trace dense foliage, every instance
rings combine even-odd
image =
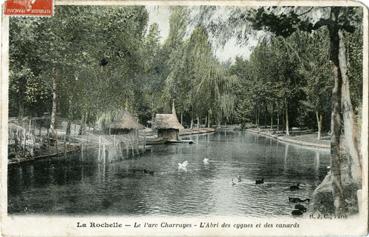
[[[170,112],[171,105],[174,100],[180,121],[187,126],[194,126],[195,122],[209,126],[222,123],[254,123],[258,126],[269,126],[289,131],[289,127],[303,127],[329,131],[331,110],[330,99],[333,83],[329,58],[329,32],[323,27],[308,32],[295,29],[287,34],[268,36],[261,40],[248,59],[238,58],[230,65],[221,62],[215,57],[214,30],[200,21],[190,30],[190,9],[183,7],[172,7],[171,11],[169,36],[161,44],[159,26],[155,23],[148,26],[148,13],[145,7],[130,7],[65,6],[58,7],[54,18],[12,18],[10,24],[10,116],[39,116],[45,113],[52,114],[52,101],[56,99],[56,113],[61,117],[68,120],[79,120],[83,123],[93,124],[113,111],[126,108],[136,115],[144,125],[157,113]],[[355,108],[359,108],[361,103],[362,31],[358,30],[345,35],[349,61],[348,70],[352,93],[352,102]],[[255,27],[261,27],[260,21],[254,23]]]

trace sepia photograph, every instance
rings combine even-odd
[[[179,217],[290,218],[289,227],[301,220],[332,219],[346,220],[367,214],[367,127],[368,112],[365,74],[367,53],[363,47],[367,30],[364,25],[364,6],[275,5],[255,6],[224,4],[152,4],[54,5],[53,16],[43,17],[17,16],[8,18],[8,66],[7,145],[4,152],[6,175],[6,215],[12,217],[50,216],[57,217],[142,217],[146,218]],[[220,223],[199,222],[190,228],[221,228]],[[171,223],[159,222],[160,227],[171,228]],[[77,228],[95,225],[76,222]],[[30,10],[35,1],[24,1]]]

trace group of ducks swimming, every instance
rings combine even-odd
[[[307,210],[307,209],[304,205],[300,204],[301,203],[308,202],[309,204],[310,200],[309,198],[303,199],[298,198],[294,197],[289,197],[289,202],[296,203],[298,203],[294,206],[294,210],[292,210],[291,214],[295,216],[299,216],[306,212]],[[293,185],[289,187],[290,191],[296,191],[300,189],[300,183],[297,183],[297,185]],[[264,178],[260,178],[262,179],[256,179],[255,182],[256,185],[265,183],[264,182]],[[236,180],[239,182],[241,182],[241,176],[237,176]],[[232,186],[236,185],[236,184],[233,178],[232,179]]]
[[[292,210],[291,214],[295,216],[300,216],[307,211],[307,209],[304,205],[300,204],[296,204],[294,207],[294,210]],[[289,197],[289,202],[295,203],[299,203],[310,202],[310,200],[309,198],[303,199],[293,197]],[[300,183],[297,183],[297,185],[294,185],[290,186],[290,191],[296,191],[300,189]]]
[[[294,203],[298,203],[294,206],[294,210],[292,210],[291,214],[295,216],[300,216],[307,211],[307,207],[299,203],[303,203],[305,202],[309,203],[310,199],[309,198],[303,199],[295,197],[289,197],[289,202]],[[185,161],[181,163],[178,163],[178,170],[185,171],[187,171],[188,160]],[[238,177],[232,178],[231,182],[232,186],[233,186],[242,181],[241,177],[240,175],[236,176]],[[300,190],[300,183],[295,184],[297,185],[293,185],[289,187],[290,192],[291,191],[295,191]],[[265,183],[264,182],[264,178],[260,178],[262,179],[256,179],[255,182],[256,185]],[[204,157],[203,162],[204,166],[209,164],[209,159]]]

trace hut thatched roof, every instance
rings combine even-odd
[[[179,123],[179,122],[176,115],[174,114],[156,114],[155,121],[155,123],[154,124],[157,129],[176,129],[180,130],[185,128]]]
[[[137,121],[130,113],[126,111],[121,111],[116,117],[115,115],[116,119],[110,124],[109,124],[108,128],[113,129],[144,129],[144,126],[137,122]]]

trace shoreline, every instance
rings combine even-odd
[[[248,132],[262,136],[272,138],[283,143],[285,143],[303,146],[303,147],[319,149],[328,150],[330,149],[330,144],[325,144],[320,141],[318,144],[319,140],[316,141],[318,142],[312,142],[299,140],[297,139],[292,139],[295,137],[299,137],[297,136],[280,136],[272,134],[271,135],[269,130],[269,132],[266,132],[261,130],[253,129],[249,128],[251,129],[247,129],[244,131]]]
[[[44,159],[56,157],[71,153],[77,152],[80,151],[81,148],[79,144],[77,145],[71,145],[65,152],[62,150],[54,151],[54,153],[46,153],[41,155],[30,157],[25,157],[9,159],[8,157],[8,166],[11,165],[17,165],[35,161]]]
[[[212,133],[216,131],[216,129],[212,128],[195,128],[191,129],[183,129],[183,130],[179,132],[179,136],[183,136],[192,135],[201,134]]]
[[[317,149],[330,150],[330,144],[325,144],[318,140],[315,142],[306,141],[295,139],[293,139],[300,136],[288,136],[288,137],[270,133],[270,130],[265,131],[261,130],[258,130],[254,128],[250,128],[243,130],[245,131],[254,134],[274,139],[280,142],[302,146],[308,148],[313,148]],[[12,159],[8,159],[8,165],[19,165],[24,163],[31,162],[39,160],[44,159],[61,156],[67,154],[80,151],[80,143],[72,146],[65,152],[57,152],[46,154],[41,155],[33,157],[25,157]],[[178,136],[182,137],[199,134],[204,134],[213,133],[217,130],[213,128],[194,128],[192,129],[185,129],[180,132]],[[151,144],[147,144],[148,146]]]
[[[32,157],[24,157],[8,159],[8,166],[13,165],[18,165],[26,163],[44,159],[56,157],[71,153],[78,152],[81,150],[81,144],[76,144],[71,146],[64,152],[63,150],[56,152],[56,151],[48,153],[46,153]],[[200,134],[212,133],[215,132],[215,128],[195,128],[193,129],[185,129],[180,132],[179,136],[186,136]],[[152,144],[146,144],[146,146],[150,146]]]

